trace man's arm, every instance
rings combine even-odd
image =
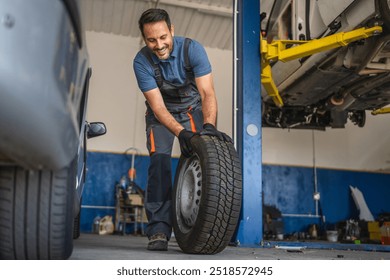
[[[160,90],[157,88],[151,90],[143,93],[146,99],[154,113],[156,117],[160,122],[162,124],[176,136],[179,136],[179,134],[184,128],[181,124],[177,122],[169,112],[166,107],[163,100]]]
[[[202,108],[204,123],[209,123],[215,126],[216,125],[217,107],[217,101],[215,93],[212,74],[211,73],[200,77],[195,78],[196,84],[202,99]]]
[[[200,131],[200,135],[209,135],[218,137],[220,140],[228,142],[233,142],[231,138],[226,134],[222,132],[217,130],[215,126],[216,125],[217,107],[217,102],[213,82],[212,73],[196,78],[196,83],[202,99],[202,110],[204,117],[204,122],[203,129]]]

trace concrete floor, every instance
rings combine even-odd
[[[390,246],[377,245],[376,247],[357,246],[351,247],[342,246],[335,244],[323,244],[318,246],[319,243],[265,243],[265,247],[248,248],[228,246],[225,250],[218,254],[214,255],[196,255],[186,254],[182,252],[175,240],[170,240],[168,252],[153,252],[146,250],[147,242],[147,237],[128,235],[111,235],[81,234],[80,238],[74,241],[74,249],[70,260],[390,260]],[[318,247],[327,248],[328,249],[318,249]],[[337,249],[331,249],[332,246]]]

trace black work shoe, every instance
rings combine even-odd
[[[168,247],[168,243],[166,235],[161,233],[157,233],[155,234],[149,238],[149,242],[147,248],[147,250],[156,251],[167,251]]]

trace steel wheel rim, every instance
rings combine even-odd
[[[182,177],[180,181],[181,185],[180,189],[178,192],[178,201],[177,210],[179,210],[179,217],[181,222],[179,225],[183,232],[188,232],[195,224],[199,211],[200,204],[202,192],[202,171],[200,161],[197,156],[193,156],[192,158],[188,159],[186,166],[182,174]]]

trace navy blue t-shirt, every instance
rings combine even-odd
[[[169,58],[165,60],[160,60],[154,53],[152,56],[154,62],[159,64],[163,78],[168,81],[177,84],[184,84],[186,77],[183,49],[185,37],[175,37],[173,39],[173,50]],[[138,85],[141,91],[144,92],[154,89],[158,87],[155,77],[153,69],[146,57],[139,51],[133,61],[133,67],[136,77]],[[188,54],[190,63],[192,67],[195,77],[200,77],[211,73],[211,66],[204,48],[199,42],[192,40],[189,46]]]

